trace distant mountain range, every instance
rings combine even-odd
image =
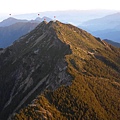
[[[12,15],[12,17],[14,17],[18,19],[27,19],[29,20],[34,19],[39,16],[40,17],[42,17],[46,16],[52,19],[54,19],[54,16],[56,16],[56,19],[65,23],[71,23],[75,25],[78,25],[83,22],[88,20],[97,18],[104,17],[104,16],[118,12],[119,11],[113,10],[65,10],[63,11],[49,11],[43,12],[33,13],[26,14]],[[37,14],[39,13],[39,15]]]
[[[103,40],[110,44],[116,47],[120,48],[120,43],[115,42],[111,40],[105,39]]]
[[[117,31],[118,27],[116,26],[120,26],[120,13],[114,13],[116,14],[111,14],[104,17],[90,20],[82,23],[81,25],[85,26],[83,27],[87,27],[87,28],[92,30],[93,31],[99,30],[112,29],[116,28]],[[120,28],[119,29],[120,31]]]
[[[116,14],[112,14],[104,17],[91,20],[85,22],[80,25],[79,26],[79,27],[84,29],[88,31],[94,35],[103,39],[108,39],[113,40],[119,42],[120,42],[120,13],[114,13]]]
[[[52,20],[52,19],[49,18],[44,16],[45,17],[39,18],[41,17],[38,17],[34,20],[18,19],[11,17],[10,17],[6,19],[1,22],[0,23],[0,27],[4,27],[9,26],[16,23],[22,22],[27,23],[25,22],[29,22],[33,23],[31,22],[35,23],[39,23],[45,20],[48,22]]]
[[[0,27],[1,25],[0,30],[0,48],[4,48],[10,45],[16,40],[20,37],[26,34],[32,30],[41,22],[45,20],[49,22],[51,19],[47,17],[43,17],[43,18],[38,17],[34,20],[24,20],[16,19],[11,17],[7,19],[6,19],[1,22],[0,23]]]
[[[89,32],[92,34],[97,37],[99,37],[103,39],[107,39],[112,40],[116,42],[119,42],[120,44],[120,31],[118,30],[112,29],[108,29],[106,30],[95,31]]]
[[[16,40],[20,37],[26,34],[35,28],[38,24],[38,23],[23,22],[18,22],[20,23],[16,23],[12,25],[5,27],[0,27],[0,48],[4,48],[10,45]]]
[[[24,20],[18,19],[11,17],[10,17],[6,19],[1,22],[0,23],[0,27],[4,27],[9,26],[16,23],[21,22],[28,22],[28,20]]]

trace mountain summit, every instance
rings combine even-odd
[[[0,50],[0,91],[0,118],[5,120],[7,119],[11,120],[32,119],[30,120],[38,119],[42,120],[43,119],[57,120],[58,119],[65,120],[69,119],[102,120],[109,120],[113,119],[116,120],[120,119],[119,113],[120,83],[120,49],[114,47],[108,44],[100,39],[93,36],[85,31],[74,26],[69,24],[64,24],[58,21],[52,21],[48,23],[43,21],[32,31],[13,43],[13,45],[5,49]]]

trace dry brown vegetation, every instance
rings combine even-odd
[[[120,50],[105,43],[94,37],[88,33],[71,25],[65,25],[57,21],[52,25],[59,39],[66,44],[69,44],[72,52],[70,55],[66,55],[65,58],[68,65],[67,71],[73,76],[73,80],[71,86],[63,86],[53,91],[47,90],[41,95],[36,98],[34,102],[22,109],[14,115],[12,119],[17,120],[40,120],[44,119],[53,120],[116,120],[120,119],[120,62]]]

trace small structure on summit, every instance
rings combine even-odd
[[[52,21],[56,22],[56,16],[54,16],[54,20]]]

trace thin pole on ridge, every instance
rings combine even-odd
[[[54,22],[56,22],[56,16],[54,16]]]

